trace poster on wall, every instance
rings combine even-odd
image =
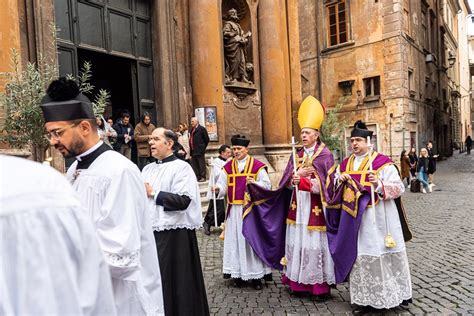
[[[205,127],[208,133],[210,141],[218,141],[217,117],[217,111],[216,106],[206,106],[200,107],[195,109],[195,115],[199,122],[199,124]]]

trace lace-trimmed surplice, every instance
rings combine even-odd
[[[350,287],[351,303],[363,306],[371,306],[379,309],[396,307],[401,304],[403,300],[409,300],[412,296],[412,292],[410,272],[403,235],[397,208],[393,199],[400,196],[404,191],[404,186],[395,166],[389,164],[378,173],[381,184],[377,189],[375,194],[379,194],[380,202],[375,205],[375,224],[374,219],[374,208],[368,207],[364,212],[358,236],[358,255],[350,275]],[[385,247],[384,239],[387,232],[387,226],[396,243],[394,248]],[[354,168],[356,171],[365,156],[355,157]],[[336,179],[341,174],[337,170]]]

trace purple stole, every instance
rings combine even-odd
[[[369,163],[368,154],[364,159],[358,169],[359,170],[354,170],[354,163],[355,155],[352,155],[344,159],[340,165],[340,173],[346,173],[350,175],[353,179],[361,184],[370,194],[372,190],[372,184],[368,181]],[[374,151],[372,154],[373,163],[373,172],[379,173],[381,169],[388,165],[393,164],[393,161],[388,157],[382,154],[378,153]],[[375,205],[379,202],[378,194],[374,194],[375,198]],[[372,205],[370,200],[368,206]]]
[[[225,164],[223,168],[227,175],[227,196],[229,205],[245,205],[244,199],[246,190],[246,177],[251,177],[256,180],[258,172],[263,168],[266,167],[265,164],[254,158],[250,156],[248,156],[244,169],[242,172],[239,171],[238,166],[238,162],[235,158]]]
[[[310,201],[311,212],[309,217],[307,229],[313,231],[326,231],[326,223],[323,210],[321,198],[320,194],[314,194],[310,193]],[[305,165],[312,166],[314,161],[321,153],[325,146],[324,144],[317,144],[314,151],[313,155],[306,160],[308,161],[304,161],[304,148],[300,149],[297,153],[297,169]],[[292,225],[296,223],[297,213],[297,205],[296,190],[293,190],[291,201],[288,213],[286,222],[288,225]],[[316,173],[313,173],[309,179],[316,179]]]

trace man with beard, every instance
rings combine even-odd
[[[87,214],[94,226],[99,244],[110,270],[117,313],[121,315],[141,315],[163,313],[161,281],[156,250],[153,244],[153,238],[149,216],[146,212],[146,192],[137,167],[128,159],[112,150],[99,139],[95,118],[90,101],[82,94],[74,81],[63,78],[52,82],[47,90],[47,94],[41,102],[47,136],[51,144],[66,158],[74,157],[76,161],[72,164],[67,173],[67,178],[72,184],[85,208]]]
[[[137,147],[138,161],[138,166],[141,171],[147,164],[148,164],[154,161],[154,159],[151,155],[150,147],[149,143],[149,139],[155,127],[151,122],[151,118],[149,114],[146,113],[142,115],[142,119],[135,127],[134,136]]]
[[[224,51],[225,57],[225,65],[226,83],[232,83],[236,81],[247,83],[252,83],[248,78],[247,69],[247,58],[246,50],[251,34],[250,32],[245,33],[239,23],[239,18],[236,10],[231,8],[228,12],[228,17],[223,28]]]
[[[149,199],[148,204],[149,215],[151,215],[163,284],[164,307],[166,315],[209,315],[209,311],[195,230],[201,226],[202,218],[200,203],[199,187],[191,166],[184,161],[177,158],[174,153],[175,147],[178,143],[177,134],[164,128],[156,128],[150,138],[151,153],[157,162],[145,166],[142,173]]]
[[[113,129],[117,132],[117,135],[114,149],[119,152],[130,160],[132,151],[132,141],[134,138],[134,131],[133,127],[130,123],[130,113],[125,111],[123,113],[120,121],[113,125]]]

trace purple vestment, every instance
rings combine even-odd
[[[286,221],[292,193],[292,190],[287,188],[293,173],[293,159],[290,157],[278,189],[274,191],[264,189],[256,185],[251,184],[247,186],[247,190],[250,200],[244,207],[243,234],[261,260],[274,269],[282,270],[281,259],[285,254],[285,245]],[[331,202],[333,192],[334,162],[332,155],[327,147],[323,143],[316,145],[315,152],[319,152],[317,158],[312,161],[312,165],[315,169],[321,186],[321,200],[325,206]]]

